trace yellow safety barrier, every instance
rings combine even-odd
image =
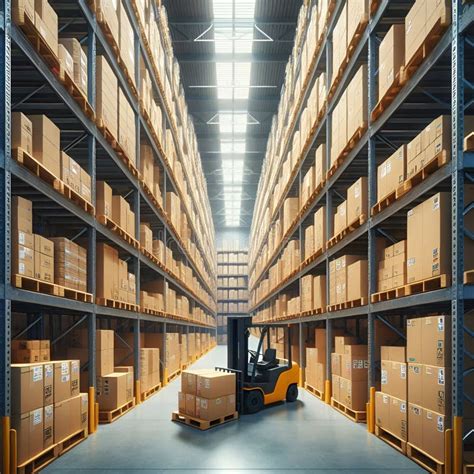
[[[95,424],[95,391],[94,387],[89,387],[88,401],[89,407],[89,409],[88,430],[90,434],[94,433],[96,431]]]
[[[2,418],[2,437],[3,441],[2,452],[3,450],[2,456],[2,460],[3,468],[2,472],[6,473],[10,473],[10,417],[6,416]]]
[[[454,416],[453,431],[452,444],[451,448],[452,450],[453,468],[453,472],[461,472],[462,467],[463,463],[463,418],[458,416]]]
[[[17,456],[17,431],[14,429],[10,429],[9,438],[10,436],[10,462],[11,474],[16,474],[17,472],[18,461]]]
[[[136,380],[135,383],[135,397],[136,405],[140,404],[141,402],[141,389],[140,380]]]
[[[167,368],[164,368],[163,371],[163,384],[162,382],[163,387],[167,385],[168,383],[168,372]]]
[[[370,433],[374,434],[375,432],[375,394],[376,390],[375,387],[371,387],[370,390],[370,402],[369,406],[368,419],[371,422],[368,425]]]
[[[95,423],[95,427],[94,431],[97,431],[99,424],[99,403],[96,402],[95,405],[94,419]]]
[[[302,387],[304,386],[304,374],[303,369],[301,366],[299,369],[299,386]]]
[[[325,383],[324,398],[325,403],[330,404],[331,404],[331,398],[332,394],[331,390],[332,390],[331,386],[331,382],[330,380],[326,380]]]

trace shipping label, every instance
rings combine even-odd
[[[33,382],[37,382],[42,380],[43,378],[43,367],[41,366],[35,366],[37,367],[33,367]]]

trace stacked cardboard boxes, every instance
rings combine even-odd
[[[311,387],[322,393],[324,392],[326,376],[326,329],[315,329],[314,336],[315,347],[306,347],[306,367],[305,371],[306,383]]]
[[[74,160],[64,152],[61,152],[61,180],[69,186],[86,200],[90,202],[91,200],[91,188],[92,184],[90,175]]]
[[[127,233],[135,239],[136,234],[135,227],[135,213],[131,209],[130,204],[120,195],[112,195],[112,217],[113,221]]]
[[[142,393],[155,387],[160,383],[160,350],[157,348],[140,348],[140,386]],[[145,342],[146,340],[147,334],[145,334]]]
[[[449,317],[442,315],[407,320],[407,350],[408,372],[408,442],[441,462],[444,462],[445,446],[445,430],[451,427],[451,322]],[[465,418],[472,418],[472,409],[469,417],[469,409],[465,414]]]
[[[331,354],[333,398],[338,402],[354,411],[365,411],[367,399],[368,361],[367,345],[358,345],[356,338],[344,336],[335,336],[335,352]]]
[[[346,255],[331,261],[329,267],[330,273],[329,277],[330,297],[330,305],[338,304],[368,297],[368,273],[367,260],[363,259],[359,256],[355,255]]]
[[[100,55],[96,57],[96,105],[95,109],[97,118],[101,127],[106,127],[113,137],[118,137],[118,80],[105,57]],[[113,21],[114,15],[111,15],[107,21]],[[102,4],[109,3],[102,0]]]
[[[136,127],[135,114],[132,107],[121,88],[119,86],[118,93],[118,102],[117,106],[118,112],[118,142],[123,149],[126,156],[133,164],[136,164]]]
[[[11,418],[12,428],[16,430],[18,451],[17,456],[18,465],[23,464],[44,450],[82,430],[87,430],[88,396],[79,392],[79,372],[80,368],[78,359],[37,363],[11,364],[12,398],[12,414]]]
[[[187,370],[182,373],[181,382],[181,392],[179,392],[179,413],[202,420],[208,421],[212,421],[235,413],[236,407],[236,383],[235,374],[219,372],[210,369],[201,371],[191,370]]]
[[[11,355],[12,363],[20,364],[25,363],[34,363],[50,361],[50,340],[21,340],[15,339],[11,341]]]
[[[72,63],[72,78],[81,91],[87,96],[88,76],[88,67],[87,56],[80,43],[76,38],[61,38],[59,42],[69,56],[71,60],[70,62],[64,54],[66,64]]]
[[[406,177],[406,146],[403,145],[377,168],[377,201],[381,201],[381,200],[397,190],[404,182]]]
[[[32,115],[28,117],[32,124],[32,133],[33,147],[32,145],[33,156],[46,168],[57,177],[60,177],[60,129],[45,115]]]
[[[386,247],[383,253],[383,259],[378,264],[378,291],[384,291],[399,287],[406,284],[406,255],[407,243],[405,239],[395,244]]]
[[[36,29],[52,51],[57,57],[58,51],[58,16],[47,0],[35,0],[34,4],[35,10],[34,22]]]
[[[57,237],[50,239],[54,245],[54,267],[55,283],[65,287],[85,292],[87,291],[87,250],[81,246],[64,237]]]

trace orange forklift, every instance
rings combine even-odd
[[[228,345],[228,369],[219,369],[237,373],[237,410],[242,414],[252,414],[257,412],[267,405],[282,401],[293,402],[297,400],[298,395],[299,365],[291,359],[291,335],[289,325],[266,325],[252,324],[252,317],[235,317],[229,316],[227,329]],[[286,359],[277,359],[276,348],[271,348],[270,328],[285,328],[287,340]],[[256,351],[249,349],[249,340],[251,327],[260,329],[260,336]],[[265,338],[267,342],[265,350],[262,354]]]

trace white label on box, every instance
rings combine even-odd
[[[42,380],[43,378],[43,367],[41,366],[35,366],[37,367],[33,367],[33,382],[37,382]]]
[[[431,412],[427,412],[427,419],[432,420],[433,416],[433,413]]]
[[[53,405],[47,405],[49,406],[45,406],[44,411],[45,415],[45,419],[49,419],[53,417]]]
[[[444,432],[444,421],[442,416],[438,416],[437,419],[437,427],[438,431],[443,432]]]
[[[438,385],[445,385],[445,377],[444,370],[443,368],[439,368],[438,371]]]
[[[25,233],[20,231],[19,233],[18,231],[18,240],[19,244],[24,244],[26,239],[25,238]]]
[[[406,404],[407,403],[403,402],[401,403],[400,404],[400,412],[402,413],[406,413]]]
[[[386,166],[386,173],[387,175],[391,173],[391,162],[388,162]]]
[[[53,365],[51,364],[45,364],[44,367],[45,372],[45,376],[46,378],[54,376],[53,375]]]
[[[385,395],[384,393],[383,398],[383,402],[384,404],[388,404],[389,403],[389,399],[388,395]]]
[[[382,368],[381,375],[381,384],[383,385],[387,384],[388,377],[387,375],[387,371],[383,369]]]
[[[25,272],[25,264],[20,262],[19,265],[19,272],[20,274],[24,274]]]
[[[208,403],[207,399],[201,399],[201,407],[205,409],[209,408],[208,407]]]
[[[62,375],[61,378],[61,382],[64,383],[69,382],[70,378],[70,376],[68,375]]]
[[[439,198],[440,197],[436,196],[433,201],[433,210],[435,210],[439,209],[440,204],[439,202]]]
[[[71,361],[71,372],[74,373],[79,373],[79,365],[77,361],[73,361],[72,363]]]
[[[356,187],[355,185],[355,190],[354,192],[355,198],[359,198],[360,196],[360,187],[358,184]]]
[[[41,423],[42,421],[42,413],[43,409],[42,408],[33,411],[33,425],[37,425]]]
[[[420,374],[420,367],[418,366],[413,366],[413,372],[416,374]]]
[[[416,259],[414,257],[407,260],[407,266],[413,266],[415,263]]]
[[[210,379],[205,379],[205,383],[204,384],[205,388],[209,389],[211,385]]]
[[[414,213],[413,210],[409,210],[407,214],[407,217],[411,217],[413,214]]]
[[[69,362],[62,362],[61,365],[61,375],[64,375],[69,374]]]
[[[406,366],[405,364],[401,364],[400,369],[400,375],[401,379],[406,379]]]
[[[444,330],[444,317],[440,317],[439,319],[438,317],[438,330],[439,332],[443,332]]]

